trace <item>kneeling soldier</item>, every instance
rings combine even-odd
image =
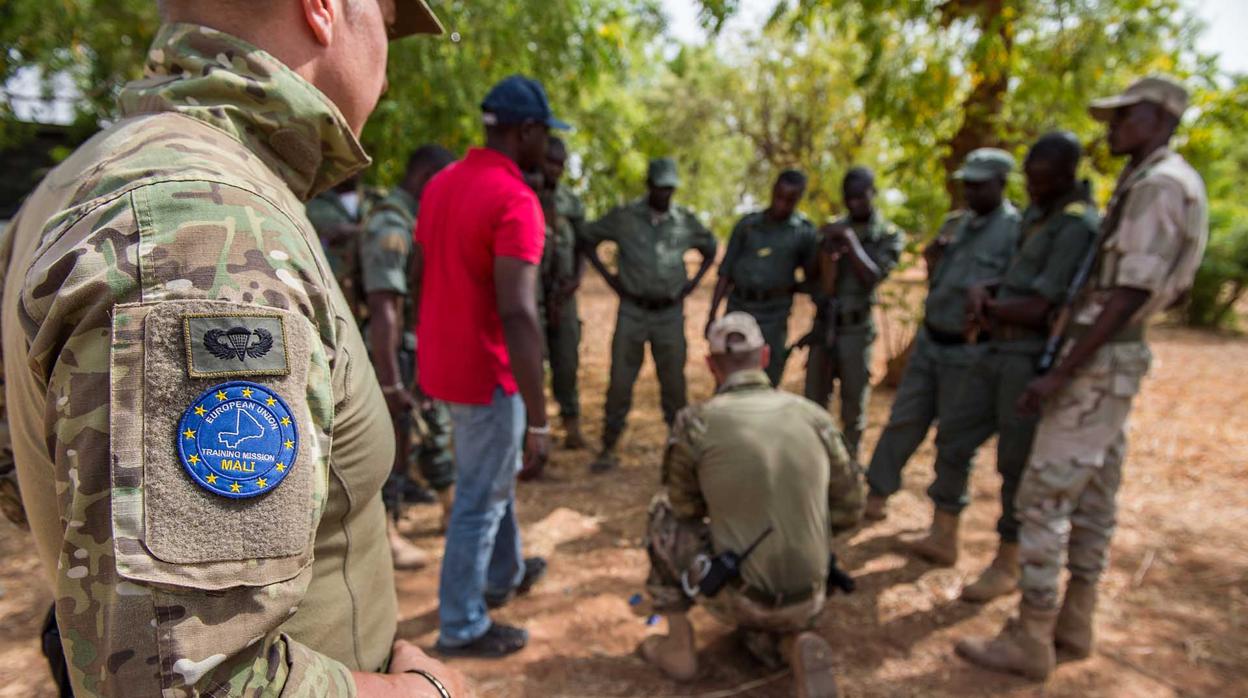
[[[676,420],[663,465],[664,490],[651,504],[646,543],[652,566],[646,585],[656,610],[668,617],[669,635],[648,637],[639,649],[642,656],[672,678],[688,681],[698,673],[693,630],[686,613],[696,600],[721,621],[739,628],[751,653],[768,665],[787,660],[793,666],[798,696],[831,696],[836,694],[828,644],[809,631],[824,604],[831,534],[857,524],[864,498],[859,476],[828,413],[804,398],[773,389],[764,369],[771,357],[757,322],[745,313],[730,313],[710,327],[708,364],[720,388],[711,401],[681,410]],[[738,575],[729,575],[718,594],[712,587],[707,563],[728,555],[741,558]]]

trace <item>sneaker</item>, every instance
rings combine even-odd
[[[525,558],[524,564],[525,568],[524,574],[520,582],[513,590],[503,593],[495,593],[487,592],[484,596],[487,607],[491,609],[501,608],[516,596],[527,594],[536,583],[545,575],[547,568],[547,563],[544,558],[538,557]]]
[[[528,632],[523,629],[494,622],[485,634],[466,644],[452,647],[444,645],[440,638],[435,645],[435,650],[440,654],[447,657],[489,658],[500,658],[517,652],[527,646]]]

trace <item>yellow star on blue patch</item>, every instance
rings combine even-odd
[[[186,439],[191,439],[195,437],[195,432],[188,428],[183,433]]]
[[[200,406],[196,406],[194,411],[197,416],[203,417],[206,413],[205,407]]]
[[[268,486],[267,480],[264,478],[258,478],[256,482],[257,488],[262,489]]]
[[[281,425],[284,426],[289,426],[291,422],[291,420],[287,417],[283,417],[281,420]]]
[[[223,391],[219,391],[216,393],[216,397],[220,400],[225,401],[223,400],[227,399],[227,394]]]
[[[275,467],[276,470],[280,473],[280,472],[284,472],[286,468],[285,464],[281,463],[278,463]]]
[[[237,482],[233,482],[230,487],[230,492],[237,493],[241,492],[241,485]]]
[[[200,460],[197,454],[192,454],[186,459],[192,464],[197,464]],[[216,476],[211,476],[214,477]]]
[[[275,406],[276,404],[276,399],[272,397],[270,397],[266,399],[266,405],[269,406]]]
[[[285,448],[290,449],[294,448],[294,442],[291,440],[286,440],[284,443]]]
[[[254,392],[249,388],[244,388],[242,391],[242,396],[245,398],[250,398]]]
[[[217,475],[211,473],[207,475],[206,480],[209,484],[215,484],[217,480]]]

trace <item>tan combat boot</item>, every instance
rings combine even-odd
[[[401,534],[392,518],[387,517],[387,527],[388,539],[393,559],[393,566],[395,570],[407,571],[420,569],[428,565],[429,559],[429,554],[417,547]]]
[[[1035,681],[1044,681],[1054,668],[1056,661],[1054,646],[1054,631],[1058,611],[1035,608],[1024,603],[1019,606],[1019,616],[1008,621],[1002,631],[994,638],[965,638],[956,644],[956,653],[973,664],[995,671],[1019,674]]]
[[[866,504],[863,516],[866,521],[881,521],[887,519],[887,498],[879,496],[873,494],[869,494],[866,500]]]
[[[838,692],[831,648],[823,638],[811,632],[803,632],[794,638],[788,655],[794,678],[795,693],[798,698],[837,698]]]
[[[579,417],[567,417],[563,419],[565,435],[564,448],[571,450],[580,450],[586,447],[586,443],[580,428],[580,422]]]
[[[1020,577],[1019,554],[1019,546],[1017,542],[1006,542],[1002,541],[999,545],[996,556],[991,564],[976,581],[964,587],[961,593],[962,600],[974,603],[983,603],[1016,590]]]
[[[1094,642],[1093,629],[1093,620],[1097,599],[1097,584],[1072,577],[1069,582],[1058,618],[1055,633],[1055,646],[1064,658],[1079,659],[1087,658],[1091,654]]]
[[[958,514],[952,513],[937,509],[935,511],[930,531],[925,537],[912,543],[908,547],[911,553],[939,566],[954,566],[958,558],[958,531],[960,518]]]
[[[437,492],[437,498],[440,503],[442,512],[440,519],[440,532],[444,533],[449,529],[449,525],[454,498],[454,485]]]

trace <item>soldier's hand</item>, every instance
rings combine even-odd
[[[549,432],[536,432],[530,429],[526,434],[524,445],[523,466],[517,477],[522,481],[530,481],[540,477],[548,459],[549,451]]]
[[[455,698],[474,695],[470,690],[467,680],[460,672],[430,657],[414,645],[400,638],[394,643],[389,671],[390,674],[405,674],[405,684],[404,688],[411,692],[405,695],[437,697],[439,693],[431,682],[420,674],[407,674],[411,670],[422,670],[428,672],[440,681],[451,695]]]
[[[385,398],[390,414],[395,415],[401,414],[414,408],[417,404],[415,399],[410,392],[405,388],[400,389],[383,389],[383,394]]]
[[[1043,404],[1069,383],[1069,378],[1062,372],[1055,370],[1031,381],[1016,403],[1016,408],[1020,415],[1027,416],[1034,416],[1040,414]]]

